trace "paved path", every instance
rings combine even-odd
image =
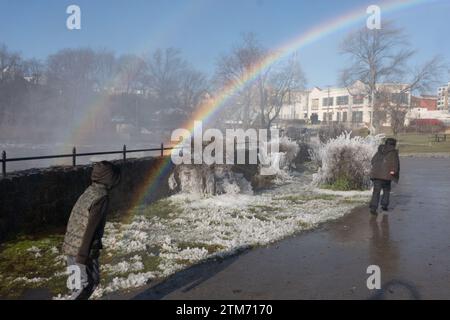
[[[178,273],[164,282],[152,285],[128,296],[137,299],[366,299],[370,298],[419,299],[450,299],[450,159],[403,158],[400,185],[394,186],[391,206],[392,210],[386,215],[381,214],[375,219],[371,217],[366,208],[356,210],[340,220],[326,224],[318,229],[295,236],[269,246],[252,250],[220,262],[208,262]],[[368,290],[366,286],[366,268],[373,263],[381,267],[382,290]]]

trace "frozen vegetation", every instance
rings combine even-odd
[[[290,140],[286,137],[279,138],[279,152],[271,152],[267,155],[270,165],[264,166],[261,167],[261,174],[266,175],[274,175],[278,179],[287,179],[289,176],[289,170],[294,167],[295,167],[294,163],[297,156],[300,150],[299,145],[295,142]],[[273,143],[269,142],[267,146],[267,150],[273,150]],[[264,156],[260,157],[261,162],[265,162]]]
[[[118,220],[108,222],[105,229],[104,244],[101,260],[102,281],[92,298],[98,299],[118,291],[140,287],[154,281],[163,279],[188,266],[209,259],[221,259],[251,247],[266,245],[305,230],[313,228],[321,223],[341,217],[366,201],[368,194],[364,192],[334,192],[318,189],[313,182],[313,170],[307,170],[302,173],[288,171],[298,150],[294,144],[285,143],[280,146],[280,159],[284,159],[279,165],[273,187],[259,192],[253,192],[249,183],[242,175],[234,173],[229,167],[182,167],[175,182],[174,177],[172,183],[181,184],[178,193],[149,205],[135,208],[127,215]],[[4,261],[15,258],[19,249],[21,261],[28,259],[36,262],[20,273],[4,273],[0,278],[0,283],[11,290],[40,287],[51,288],[57,299],[65,299],[64,257],[59,252],[61,236],[48,243],[31,241],[11,245],[9,255]],[[364,150],[370,151],[369,142],[351,141],[355,144],[367,144]],[[8,292],[3,291],[0,295],[7,296]],[[5,264],[2,269],[12,267]],[[327,158],[321,158],[326,164]]]
[[[351,137],[351,132],[346,132],[335,138],[330,139],[325,143],[321,143],[311,150],[311,158],[319,167],[318,171],[314,176],[313,183],[318,186],[322,186],[333,189],[346,191],[349,190],[366,190],[370,188],[371,184],[370,178],[371,160],[384,136],[380,135],[363,137],[359,136]]]

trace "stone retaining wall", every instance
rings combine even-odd
[[[42,169],[34,169],[15,172],[4,178],[0,178],[0,241],[13,237],[19,234],[27,234],[46,231],[52,228],[64,228],[66,224],[72,208],[77,199],[90,184],[90,177],[92,169],[92,165],[81,165],[76,167],[68,166],[61,166]],[[125,162],[121,161],[114,161],[122,168],[122,179],[120,185],[111,192],[111,201],[110,206],[111,214],[119,214],[125,212],[136,202],[136,196],[142,194],[151,177],[157,177],[158,182],[145,197],[144,202],[148,203],[169,195],[168,178],[174,168],[169,158],[149,157],[137,159],[129,159]],[[163,164],[166,170],[160,170]]]

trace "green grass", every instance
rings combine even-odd
[[[339,201],[342,204],[351,204],[349,205],[356,204],[364,203],[368,200],[364,199],[343,199]]]
[[[171,219],[171,217],[177,214],[182,213],[183,210],[181,206],[172,202],[171,200],[167,199],[161,199],[147,206],[137,209],[138,213],[143,215],[148,218],[154,216],[158,217],[162,219]]]
[[[400,154],[417,153],[450,153],[450,135],[448,136],[448,140],[444,142],[435,142],[430,139],[431,134],[404,133],[402,133],[397,135],[397,137],[391,136],[391,135],[386,137],[395,137],[398,141],[398,147]]]
[[[336,196],[332,195],[320,194],[310,194],[308,195],[291,195],[274,198],[273,200],[283,200],[292,202],[298,204],[302,204],[306,202],[306,201],[317,200],[323,200],[327,201],[336,200]]]
[[[336,191],[354,191],[352,190],[360,191],[364,191],[360,187],[355,184],[352,180],[346,177],[340,177],[337,179],[331,184],[325,184],[321,186],[324,190],[325,189]]]
[[[51,249],[55,247],[59,249],[63,240],[63,235],[52,235],[41,238],[21,237],[16,240],[3,244],[0,248],[0,296],[6,298],[17,298],[21,296],[26,289],[42,287],[46,288],[54,295],[66,293],[66,277],[63,275],[55,278],[54,274],[65,271],[65,263],[57,263],[56,259],[59,253]],[[28,283],[14,280],[21,277],[32,278],[49,278],[54,277],[50,280],[46,280],[38,283]],[[29,250],[34,247],[39,248],[39,256]]]
[[[279,208],[266,205],[252,205],[254,206],[249,206],[248,210],[252,213],[261,213],[259,212],[272,213],[280,210],[279,209]]]
[[[59,251],[63,241],[63,234],[43,234],[38,236],[20,236],[15,240],[6,242],[0,246],[0,298],[21,298],[27,289],[42,288],[48,289],[51,295],[66,294],[68,290],[66,284],[66,275],[55,277],[55,274],[64,272],[66,268],[65,261],[58,262]],[[172,219],[183,210],[181,205],[175,204],[167,199],[163,199],[146,206],[137,207],[125,214],[112,216],[110,221],[128,224],[138,215],[143,215],[148,218],[157,217],[164,219]],[[104,248],[100,257],[100,265],[110,264],[114,265],[122,261],[126,261],[135,255],[141,256],[145,268],[140,272],[158,271],[161,258],[149,252],[139,252],[131,254],[122,253],[110,248]],[[110,274],[106,272],[101,272],[101,284],[107,284],[115,277],[126,277],[132,271],[119,274]],[[190,244],[191,247],[202,247],[212,253],[223,249],[218,246],[213,246],[205,244]],[[45,278],[40,282],[32,283],[15,280],[22,277],[31,278]],[[39,257],[29,249],[34,247],[39,248]],[[56,252],[53,248],[59,249]]]
[[[178,248],[182,250],[184,250],[188,248],[203,248],[207,250],[209,254],[210,254],[221,251],[225,249],[226,248],[218,244],[209,244],[193,242],[182,242],[177,244]]]

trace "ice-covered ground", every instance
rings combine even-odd
[[[93,296],[96,300],[113,292],[142,286],[154,280],[161,280],[182,269],[206,259],[220,259],[250,247],[265,245],[316,226],[320,223],[341,217],[366,201],[369,197],[369,192],[332,192],[315,188],[312,183],[312,172],[277,177],[276,186],[257,193],[227,193],[214,196],[202,194],[180,193],[147,206],[136,208],[127,216],[118,221],[107,222],[103,242],[104,248],[101,258],[101,283]],[[13,292],[17,288],[30,288],[55,286],[59,288],[57,292],[65,292],[65,257],[60,254],[60,247],[54,238],[53,242],[31,242],[23,254],[24,258],[31,259],[39,265],[48,264],[37,272],[12,275],[0,275],[0,282],[8,285]],[[47,271],[49,262],[53,271]],[[66,298],[60,295],[56,299]]]
[[[310,188],[311,174],[293,176],[289,181],[280,182],[278,186],[256,195],[240,194],[228,194],[207,197],[179,194],[164,200],[163,207],[159,204],[152,213],[152,206],[137,211],[129,224],[113,223],[107,224],[104,242],[107,257],[116,258],[114,263],[108,263],[102,266],[103,272],[109,273],[110,279],[96,290],[93,297],[98,298],[115,291],[144,285],[154,279],[164,278],[188,266],[209,258],[222,258],[249,247],[263,245],[279,240],[300,231],[312,228],[320,223],[341,217],[352,209],[367,200],[367,194],[352,193],[335,195],[323,194],[321,190]],[[124,259],[118,261],[117,256]]]

